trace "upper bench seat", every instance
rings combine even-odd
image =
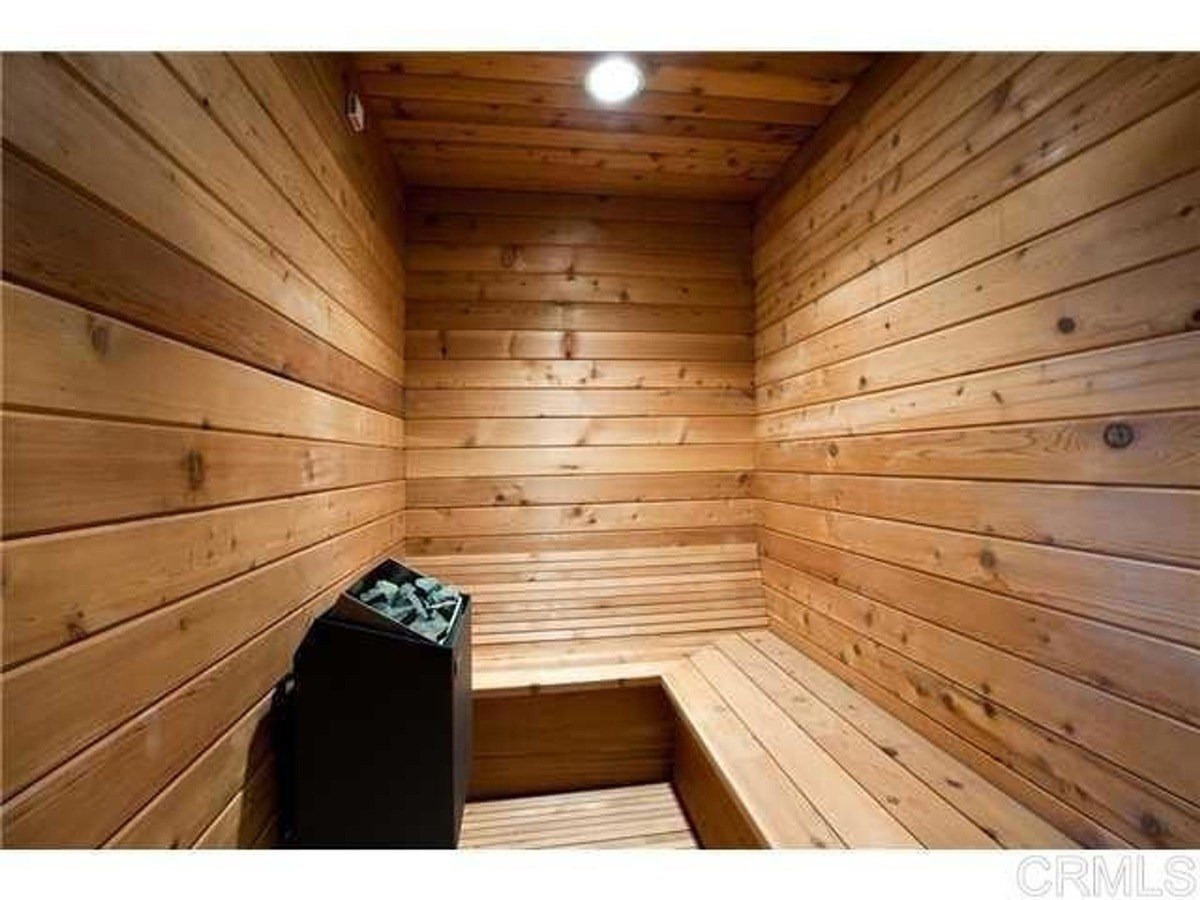
[[[473,599],[473,644],[477,647],[508,644],[551,643],[620,638],[641,638],[766,627],[767,613],[755,543],[663,547],[641,547],[598,550],[545,550],[528,553],[504,553],[409,557],[408,565],[469,590]]]

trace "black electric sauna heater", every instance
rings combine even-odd
[[[389,559],[355,581],[330,610],[314,622],[296,654],[292,699],[292,845],[307,848],[454,848],[457,844],[471,757],[470,598]]]

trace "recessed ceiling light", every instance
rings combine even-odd
[[[605,104],[617,104],[628,100],[641,91],[644,81],[640,68],[629,58],[621,56],[609,56],[595,63],[588,72],[585,81],[585,86],[589,94],[598,101]]]

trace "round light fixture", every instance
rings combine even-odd
[[[644,81],[640,68],[629,58],[621,56],[611,56],[602,59],[593,65],[586,75],[585,86],[589,94],[600,103],[612,105],[627,101],[642,90]]]

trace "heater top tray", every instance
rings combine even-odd
[[[359,624],[438,646],[449,646],[470,598],[468,594],[409,568],[394,559],[387,559],[353,582],[340,596],[330,614],[334,618]]]

